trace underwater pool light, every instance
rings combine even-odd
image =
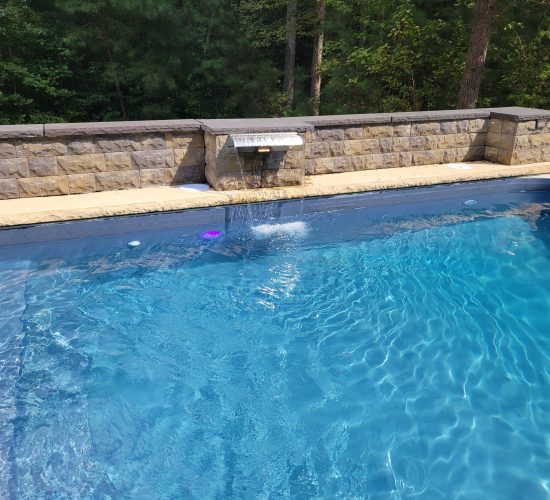
[[[209,230],[211,231],[206,231],[201,234],[201,237],[203,240],[210,241],[217,239],[222,235],[222,231],[213,230]]]

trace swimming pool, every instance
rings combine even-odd
[[[0,461],[1,497],[25,498],[435,498],[548,498],[550,483],[550,185],[518,180],[380,193],[54,225],[0,231]],[[202,232],[221,231],[221,237],[204,241]]]

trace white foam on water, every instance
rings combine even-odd
[[[473,199],[469,199],[464,202],[464,205],[469,206],[474,206],[478,204],[479,203],[478,201]]]
[[[205,191],[207,190],[211,187],[207,184],[195,183],[197,184],[186,184],[179,186],[179,189],[185,191]]]
[[[256,237],[261,238],[267,238],[273,236],[289,235],[291,236],[304,237],[307,233],[307,226],[305,222],[301,221],[276,224],[262,224],[251,228]]]
[[[132,240],[134,241],[130,241],[128,244],[129,247],[137,247],[141,245],[141,242],[136,240]]]
[[[450,163],[449,165],[448,163],[448,168],[456,169],[461,170],[472,170],[473,168],[473,166],[462,163]]]

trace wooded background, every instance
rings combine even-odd
[[[29,123],[178,118],[241,117],[380,112],[516,105],[550,109],[550,0],[321,0],[0,0],[0,123]]]

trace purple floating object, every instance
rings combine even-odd
[[[214,240],[218,238],[222,235],[221,231],[212,230],[210,231],[206,231],[201,234],[201,239],[209,241]]]

